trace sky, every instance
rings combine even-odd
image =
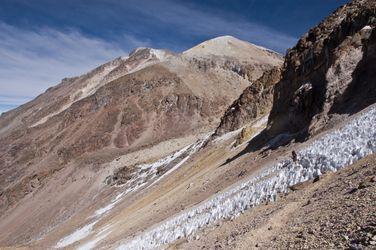
[[[0,113],[11,109],[31,100],[51,86],[58,84],[62,78],[80,75],[108,61],[120,56],[125,56],[136,47],[148,47],[169,49],[176,52],[181,52],[203,41],[222,35],[230,35],[276,51],[282,54],[296,43],[303,34],[340,6],[348,2],[344,0],[193,0],[41,0],[0,0]]]

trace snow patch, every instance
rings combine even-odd
[[[67,236],[58,241],[56,245],[56,248],[63,248],[76,242],[85,238],[91,233],[94,226],[99,220],[97,220],[93,222],[87,225],[86,225]]]

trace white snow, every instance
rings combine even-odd
[[[97,223],[118,203],[129,193],[137,190],[145,186],[150,187],[177,169],[187,161],[191,155],[199,150],[204,144],[209,137],[209,133],[205,138],[199,140],[195,143],[187,146],[174,153],[163,158],[153,163],[147,164],[142,164],[138,166],[138,170],[134,177],[124,185],[121,187],[126,187],[125,191],[119,194],[107,205],[96,210],[91,218],[97,218],[95,221],[75,231],[69,235],[63,238],[56,244],[56,248],[62,248],[84,239],[93,233],[93,226]],[[93,239],[81,245],[79,249],[91,249],[95,247],[98,242],[105,238],[111,233],[108,226],[105,226],[100,232],[95,235]],[[159,177],[157,173],[159,167],[166,166],[184,154],[187,154],[184,158],[170,168],[168,171]]]
[[[124,244],[119,246],[118,249],[155,249],[172,242],[181,237],[191,237],[201,228],[212,225],[223,219],[229,219],[237,217],[246,210],[265,201],[274,201],[279,193],[287,193],[290,186],[306,181],[329,171],[336,171],[351,164],[368,155],[376,152],[376,106],[373,106],[344,125],[340,129],[334,130],[318,139],[307,142],[307,146],[298,152],[298,160],[294,163],[289,157],[270,166],[266,166],[259,174],[218,194],[187,211],[184,211],[137,236]]]
[[[125,184],[121,186],[127,187],[125,193],[133,192],[146,185],[149,187],[160,181],[163,178],[180,167],[183,163],[187,161],[189,157],[200,149],[211,135],[207,134],[203,139],[199,140],[195,143],[187,146],[174,153],[159,160],[155,162],[148,164],[142,164],[138,166],[137,172],[133,174],[132,178]],[[185,157],[170,168],[167,172],[160,176],[158,174],[158,169],[161,167],[165,167],[167,166],[180,157],[181,157],[185,156]]]
[[[87,225],[86,225],[79,229],[75,231],[71,234],[63,238],[57,242],[56,247],[57,248],[63,248],[76,242],[86,237],[91,233],[94,226],[99,220],[95,220],[95,221]]]

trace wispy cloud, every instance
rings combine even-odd
[[[176,32],[180,32],[182,36],[191,37],[200,37],[209,38],[221,35],[231,35],[274,50],[279,52],[284,53],[286,49],[296,44],[297,38],[272,29],[261,24],[255,23],[233,14],[234,13],[218,12],[212,13],[198,8],[194,5],[188,5],[182,2],[167,0],[153,1],[141,0],[136,3],[131,4],[127,1],[127,5],[122,8],[133,8],[147,17],[155,19],[159,26],[163,25],[173,27]]]
[[[111,59],[129,53],[124,47],[121,49],[114,44],[98,39],[88,37],[74,30],[64,32],[48,28],[44,28],[36,30],[26,30],[11,26],[4,23],[0,23],[0,104],[3,111],[7,108],[17,106],[31,99],[42,92],[47,88],[58,83],[62,78],[72,76],[79,75]],[[128,35],[123,37],[125,43],[129,49],[141,45],[145,45],[145,43],[132,36]]]
[[[87,16],[77,23],[86,23],[85,30],[95,29],[95,25],[99,26],[98,19],[102,29],[98,29],[98,37],[89,36],[73,28],[69,30],[49,27],[31,26],[27,28],[22,28],[0,22],[0,109],[4,110],[18,105],[35,97],[47,88],[60,82],[61,78],[79,75],[116,57],[124,55],[135,47],[144,46],[167,48],[177,51],[187,49],[206,39],[222,35],[231,35],[274,50],[282,53],[298,39],[235,15],[234,13],[206,11],[193,3],[188,4],[184,1],[161,0],[157,1],[143,0],[132,0],[126,1],[106,0],[106,11],[99,11],[97,6],[91,8],[97,19],[93,20],[93,16]],[[117,29],[111,30],[110,24],[106,22],[111,15],[111,23]],[[79,9],[85,7],[79,0],[75,5]],[[104,4],[102,1],[93,0],[92,5]],[[75,20],[74,16],[67,16],[69,20]],[[62,16],[58,17],[63,20]]]

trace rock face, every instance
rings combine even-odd
[[[34,176],[36,176],[39,185],[43,185],[51,174],[64,168],[69,164],[77,168],[87,166],[97,167],[106,162],[112,161],[117,156],[142,149],[170,139],[207,132],[214,129],[224,111],[252,81],[260,77],[264,71],[281,64],[282,59],[278,54],[232,37],[220,37],[203,43],[192,49],[180,54],[175,54],[169,51],[146,48],[137,48],[127,57],[121,57],[103,65],[84,75],[73,78],[65,79],[58,85],[49,89],[34,100],[2,115],[0,119],[0,182],[1,204],[0,211],[7,209],[32,190],[36,190]]]
[[[263,75],[243,91],[239,98],[227,109],[224,115],[221,119],[221,121],[215,132],[215,136],[219,136],[228,132],[233,131],[269,113],[272,105],[273,93],[274,85],[281,79],[281,67],[277,66],[265,71]]]
[[[331,118],[343,114],[350,114],[358,111],[376,101],[376,85],[375,81],[376,67],[376,33],[375,29],[376,21],[376,2],[372,0],[356,0],[340,8],[318,25],[313,28],[300,39],[295,47],[287,52],[281,81],[276,86],[274,93],[274,100],[268,123],[268,131],[272,136],[281,133],[298,134],[304,137],[315,133],[326,125]]]

